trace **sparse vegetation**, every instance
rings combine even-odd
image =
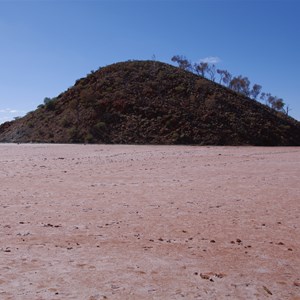
[[[44,103],[46,110],[52,111],[55,110],[56,98],[50,98],[46,97],[45,99],[44,97]]]
[[[233,77],[227,70],[221,70],[216,68],[214,64],[209,64],[204,62],[196,63],[192,64],[185,56],[174,55],[171,60],[178,64],[179,68],[189,71],[201,76],[209,79],[215,83],[217,73],[219,76],[219,83],[222,84],[236,92],[244,95],[253,99],[253,100],[257,100],[260,93],[262,89],[262,86],[258,84],[254,84],[251,90],[250,84],[250,80],[248,78],[241,75]],[[269,93],[262,93],[260,99],[267,105],[273,109],[277,111],[286,113],[288,115],[289,111],[289,107],[285,109],[285,104],[283,99],[273,96]]]
[[[66,115],[61,121],[61,125],[65,128],[69,127],[71,124],[71,123],[68,117]]]

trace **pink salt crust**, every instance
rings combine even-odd
[[[90,300],[107,299],[225,299],[300,299],[300,148],[216,147],[88,145],[0,144],[0,177],[1,181],[0,198],[0,299],[86,299]]]

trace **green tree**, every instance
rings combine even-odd
[[[250,96],[254,99],[256,100],[261,91],[262,87],[262,86],[258,84],[254,84],[251,91],[250,92]]]
[[[236,77],[235,77],[230,81],[229,88],[231,88],[233,90],[246,96],[249,96],[250,94],[250,82],[248,78],[240,75]]]
[[[220,78],[219,82],[220,84],[222,83],[226,86],[228,87],[232,79],[232,75],[226,70],[217,69],[217,73],[219,74]]]
[[[208,71],[209,65],[208,67],[208,63],[202,62],[200,63],[195,63],[194,65],[194,69],[197,74],[203,77],[205,77],[205,75]]]
[[[214,64],[210,64],[212,65],[208,65],[207,72],[209,74],[210,78],[210,80],[215,81],[216,77],[215,74],[216,76],[216,68]]]
[[[173,56],[171,60],[176,63],[178,64],[179,68],[184,69],[182,70],[192,71],[192,66],[190,61],[186,59],[186,57],[184,56],[177,55]]]
[[[278,98],[277,96],[274,96],[269,93],[263,93],[265,92],[261,93],[260,99],[265,102],[265,104],[272,108],[273,109],[277,111],[287,112],[284,109],[285,104],[282,98]]]
[[[57,98],[53,98],[45,97],[44,100],[45,108],[48,110],[55,110],[56,102],[55,103],[56,99]]]

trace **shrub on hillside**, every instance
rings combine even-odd
[[[46,110],[52,111],[55,110],[56,104],[56,98],[50,98],[46,97],[45,99],[44,97],[44,103]]]

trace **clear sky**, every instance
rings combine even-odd
[[[195,62],[211,57],[216,63],[217,68],[226,69],[234,75],[248,76],[251,82],[261,84],[264,91],[284,99],[291,109],[290,114],[300,121],[300,1],[296,0],[139,0],[81,0],[44,0],[28,1],[0,0],[0,123],[21,116],[34,109],[47,97],[54,97],[73,85],[77,79],[86,76],[90,71],[109,64],[130,59],[147,60],[155,55],[156,60],[171,63],[171,56],[178,54],[183,55]]]

